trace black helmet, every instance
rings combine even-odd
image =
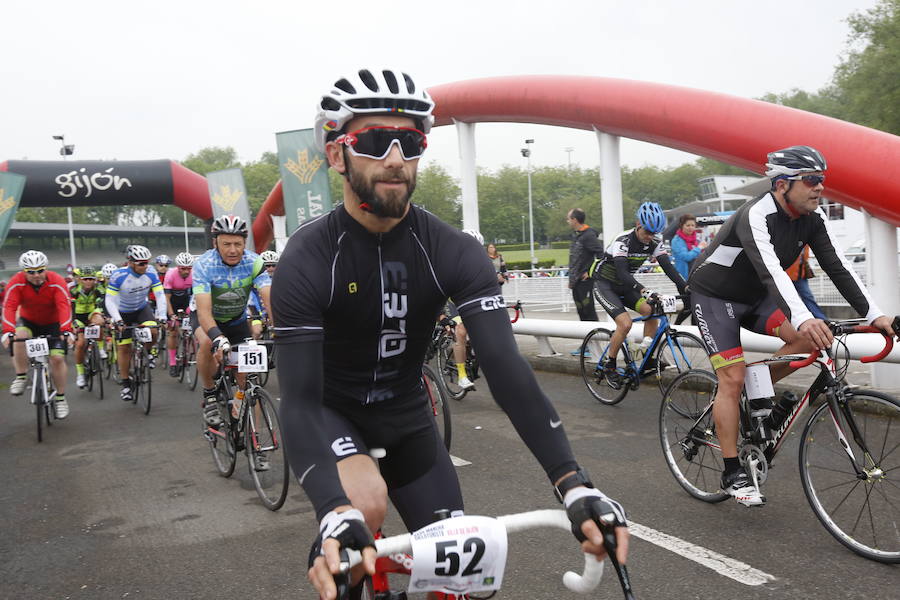
[[[248,235],[248,229],[247,224],[241,217],[234,215],[222,215],[213,221],[210,231],[214,237],[220,234],[226,234],[239,235],[246,238]]]
[[[794,176],[809,172],[825,171],[827,167],[825,159],[816,149],[808,146],[793,146],[769,153],[767,157],[766,169],[766,176],[773,179],[783,176]]]

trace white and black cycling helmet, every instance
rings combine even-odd
[[[422,133],[429,133],[434,121],[433,113],[434,103],[427,91],[418,88],[410,76],[398,70],[374,70],[362,69],[351,75],[337,80],[330,91],[323,95],[317,107],[314,129],[315,144],[319,151],[324,152],[326,142],[335,138],[349,121],[358,116],[369,114],[395,113],[399,116],[407,116],[416,120]]]
[[[213,221],[210,231],[213,237],[223,234],[239,235],[246,238],[248,235],[248,229],[246,221],[237,215],[222,215]]]
[[[101,269],[101,272],[104,278],[109,279],[112,275],[118,268],[115,264],[111,263],[105,263]]]
[[[260,257],[263,261],[264,265],[277,264],[280,257],[279,252],[268,250],[261,253]]]
[[[43,252],[32,250],[30,250],[23,253],[19,258],[19,267],[24,270],[29,269],[36,269],[48,266],[48,258]]]
[[[193,255],[187,252],[182,252],[177,255],[175,260],[176,266],[181,267],[189,267],[193,265],[194,259]]]
[[[171,264],[172,260],[168,255],[162,254],[157,256],[154,262],[159,265],[165,266],[169,266]]]
[[[130,245],[127,249],[126,256],[129,261],[141,261],[145,260],[149,261],[151,258],[151,253],[147,247],[139,245]]]
[[[772,179],[776,179],[783,176],[791,177],[805,173],[826,171],[827,165],[824,157],[814,148],[807,146],[793,146],[772,152],[767,155],[766,176]]]
[[[484,245],[484,239],[482,235],[479,231],[472,229],[466,229],[462,232],[473,237],[478,241],[480,245]]]

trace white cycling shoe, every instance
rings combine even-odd
[[[70,411],[66,399],[54,401],[54,405],[55,415],[57,419],[65,419],[68,415]]]
[[[103,348],[99,348],[98,346],[99,356],[102,360],[106,360],[108,358],[108,354],[106,350]]]
[[[752,481],[748,474],[742,469],[728,476],[723,475],[722,480],[722,490],[734,497],[738,503],[748,507],[754,507],[766,505],[766,497],[754,486]]]
[[[22,395],[27,386],[27,379],[17,377],[10,385],[10,393],[15,396]]]
[[[86,386],[86,379],[84,374],[77,374],[76,377],[76,386],[79,388],[85,388]]]
[[[473,390],[475,387],[474,383],[467,377],[463,377],[458,380],[458,386],[464,390]]]

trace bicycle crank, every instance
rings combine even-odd
[[[757,488],[766,482],[769,469],[769,464],[763,451],[757,446],[750,444],[746,444],[741,447],[739,454],[740,460],[753,480]]]

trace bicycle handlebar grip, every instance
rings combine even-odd
[[[789,364],[790,367],[795,368],[801,368],[809,365],[813,363],[820,356],[820,352],[817,350],[812,353],[805,359],[796,361],[791,361]]]
[[[572,571],[565,572],[563,576],[563,583],[565,587],[574,592],[582,594],[588,593],[596,588],[599,584],[602,578],[604,569],[604,562],[596,560],[595,556],[588,554],[584,554],[585,563],[584,572],[580,575]]]
[[[885,347],[877,354],[860,358],[860,362],[864,363],[868,363],[880,361],[882,359],[890,353],[893,347],[893,338],[874,326],[866,326],[860,325],[853,328],[853,333],[877,333],[882,335],[885,339]]]

